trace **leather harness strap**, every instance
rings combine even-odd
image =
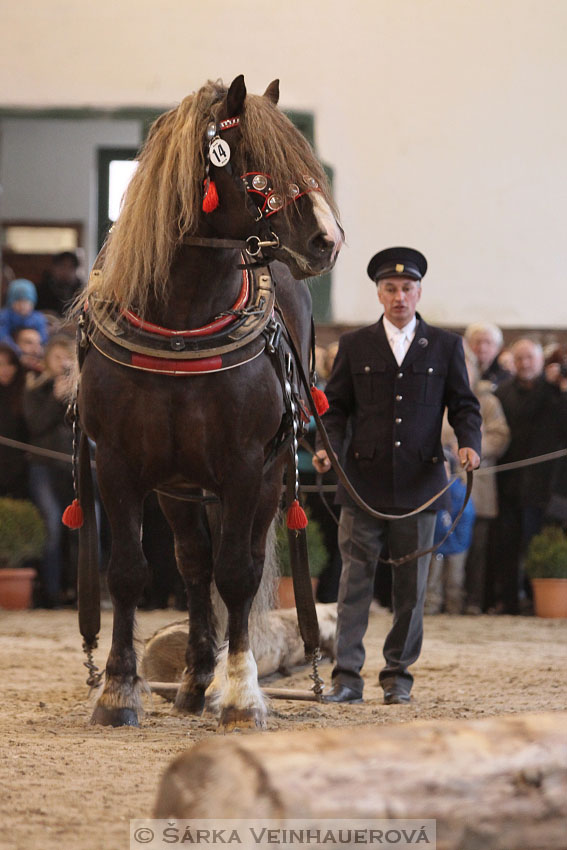
[[[193,236],[186,236],[181,240],[181,244],[190,246],[218,248],[225,249],[237,249],[244,250],[247,248],[247,244],[246,240],[240,240],[211,237],[212,238]]]
[[[98,559],[98,536],[95,511],[94,491],[88,438],[84,430],[80,436],[79,459],[79,495],[84,515],[84,521],[79,530],[78,585],[78,612],[80,632],[84,640],[84,649],[91,650],[97,646],[97,637],[100,630],[100,589]]]
[[[294,593],[295,597],[298,623],[305,650],[306,656],[311,655],[318,650],[320,643],[319,627],[310,574],[306,530],[302,529],[296,530],[288,529],[288,541]],[[287,467],[286,486],[287,503],[291,504],[294,498],[295,466],[293,455],[290,454]]]

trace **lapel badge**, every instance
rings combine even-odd
[[[423,337],[421,338],[419,338],[418,343],[422,348],[424,348],[428,346],[428,339]]]

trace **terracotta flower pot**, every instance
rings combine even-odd
[[[277,608],[291,608],[296,607],[293,585],[293,579],[289,576],[280,577],[278,589]],[[314,598],[316,593],[318,582],[318,578],[311,578]]]
[[[567,578],[533,578],[532,582],[536,615],[545,618],[567,618]]]
[[[0,570],[0,607],[9,610],[21,610],[30,608],[32,599],[33,581],[36,574],[36,570],[31,568],[4,568]]]

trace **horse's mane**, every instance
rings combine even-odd
[[[103,274],[87,286],[81,301],[93,296],[124,308],[134,308],[143,315],[150,294],[160,299],[165,298],[169,273],[176,249],[182,237],[196,232],[201,214],[202,189],[206,166],[204,151],[207,125],[218,113],[227,90],[221,81],[208,83],[197,92],[185,98],[179,106],[165,113],[156,120],[139,155],[139,163],[125,194],[120,214],[108,237],[98,262]],[[240,121],[242,139],[238,153],[243,171],[252,170],[267,172],[272,176],[274,188],[285,193],[290,183],[301,183],[303,174],[315,177],[332,209],[336,212],[325,175],[309,144],[289,120],[267,97],[247,95]],[[289,212],[288,208],[278,213],[283,216]]]

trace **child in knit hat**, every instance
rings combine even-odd
[[[36,288],[32,282],[24,278],[14,280],[10,283],[7,292],[6,307],[0,310],[0,342],[7,342],[14,346],[14,334],[22,328],[33,328],[40,333],[43,345],[48,341],[48,328],[45,316],[34,308],[37,302],[37,293]]]

